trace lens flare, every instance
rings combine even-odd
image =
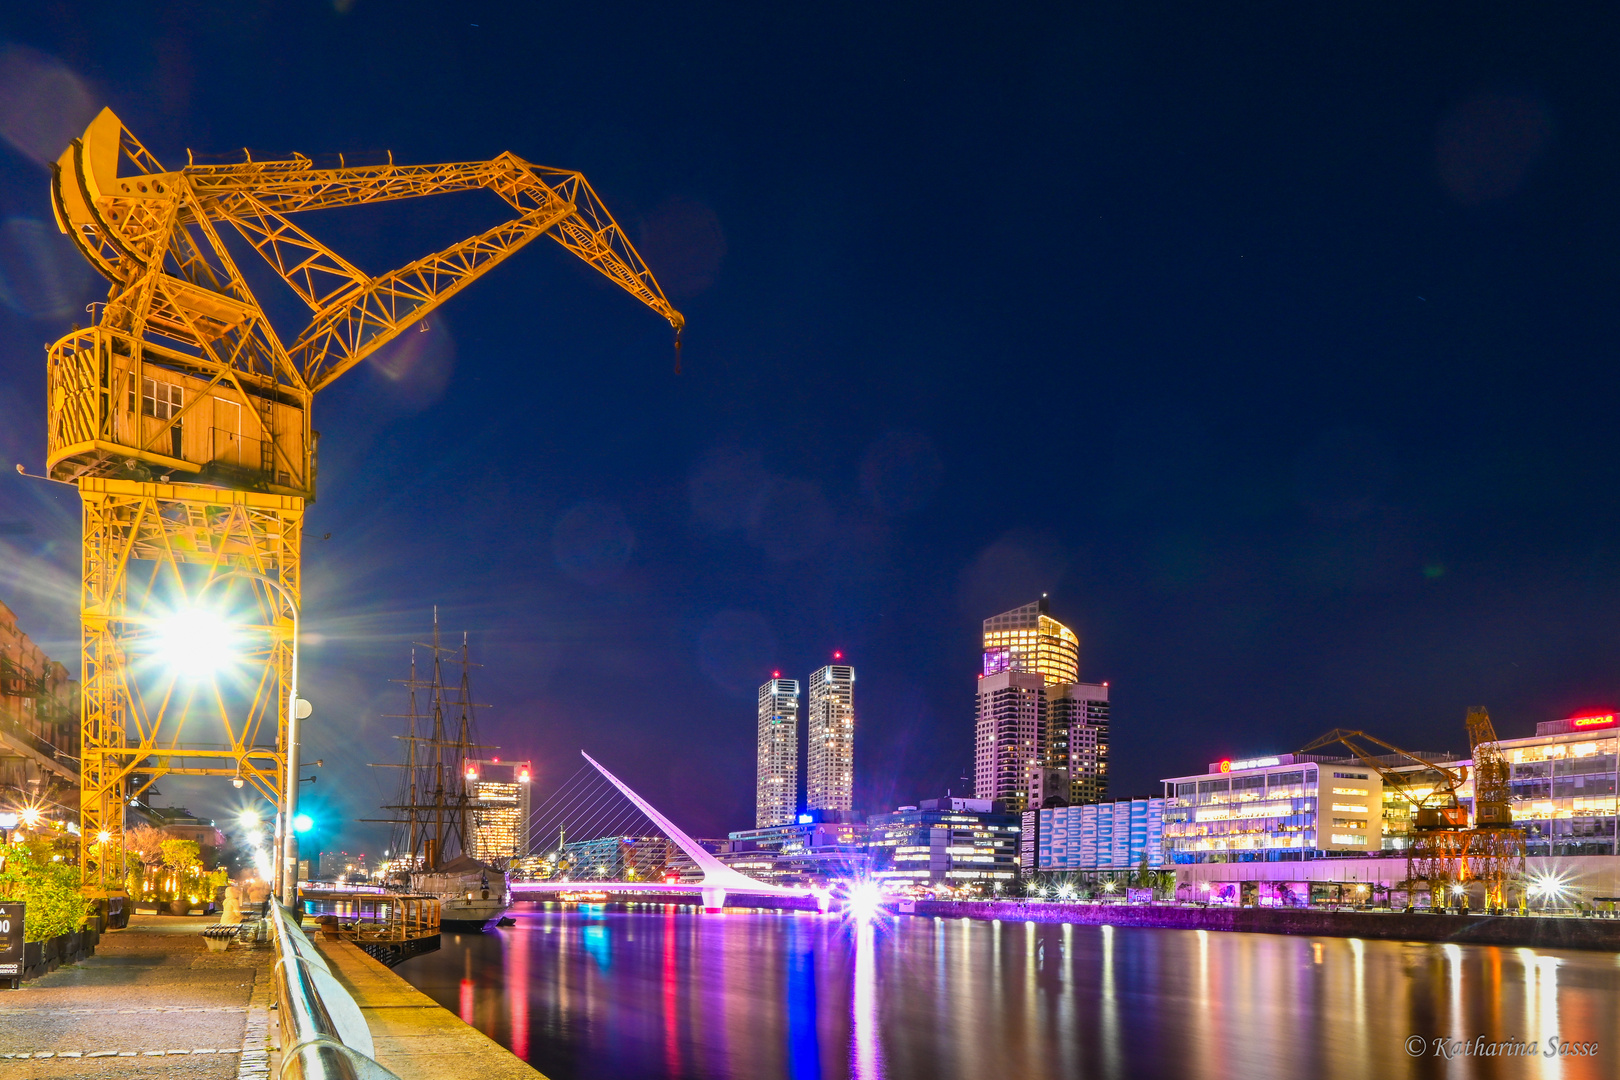
[[[206,679],[233,665],[237,660],[236,631],[218,612],[204,608],[185,608],[167,614],[154,623],[155,658],[169,670],[188,681]]]
[[[882,911],[883,894],[878,884],[870,881],[861,881],[850,884],[845,903],[845,912],[860,922],[867,922],[878,916]]]

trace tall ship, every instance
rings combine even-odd
[[[396,681],[407,687],[408,712],[389,718],[403,721],[403,762],[373,765],[401,770],[396,801],[381,808],[393,816],[377,820],[393,825],[389,883],[414,893],[436,896],[441,903],[441,924],[445,929],[484,931],[496,925],[512,904],[508,867],[511,853],[480,852],[477,831],[482,804],[477,794],[482,752],[492,749],[477,743],[474,703],[470,683],[471,662],[465,633],[459,648],[442,646],[436,606],[431,643],[416,643],[411,652],[410,678]],[[431,677],[423,679],[418,669],[418,649],[431,655]],[[445,671],[459,668],[459,676],[447,680]]]

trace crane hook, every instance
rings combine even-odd
[[[682,372],[681,357],[683,327],[677,327],[675,331],[674,344],[675,358],[674,373],[679,376]]]

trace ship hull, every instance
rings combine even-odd
[[[489,899],[441,898],[441,914],[440,925],[444,930],[466,932],[484,932],[492,929],[507,912],[510,905],[496,896]]]
[[[457,873],[437,872],[415,872],[410,877],[411,889],[416,892],[437,897],[440,902],[440,925],[444,930],[482,932],[492,928],[506,914],[512,903],[509,881],[505,872],[480,866],[476,871],[465,871]]]

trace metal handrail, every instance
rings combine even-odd
[[[375,1061],[372,1037],[357,1004],[333,975],[328,965],[298,926],[290,910],[271,899],[267,905],[278,954],[275,973],[282,1042],[282,1062],[279,1074],[285,1080],[400,1080],[396,1075]]]

